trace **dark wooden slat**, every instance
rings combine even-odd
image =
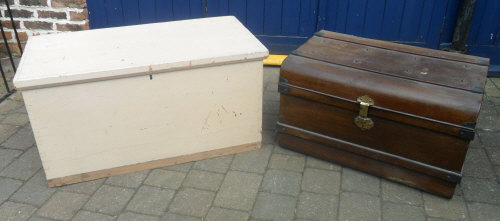
[[[363,131],[354,124],[354,119],[359,113],[337,107],[307,100],[291,96],[282,95],[280,101],[280,114],[279,121],[283,123],[328,136],[365,146],[369,146],[375,149],[452,171],[460,171],[463,163],[469,142],[445,134],[437,133],[421,128],[377,117],[378,116],[370,116],[374,123],[374,127],[368,130]],[[448,147],[446,148],[435,148],[437,147]]]
[[[323,37],[328,38],[365,45],[369,45],[375,47],[413,54],[418,55],[434,58],[438,58],[446,60],[458,61],[485,66],[489,66],[489,59],[481,57],[460,54],[428,49],[417,47],[383,41],[364,38],[344,34],[325,31],[320,31],[315,35]]]
[[[465,122],[475,122],[478,114],[483,95],[466,91],[403,79],[395,78],[391,76],[374,74],[370,72],[314,60],[293,55],[289,55],[282,66],[280,76],[288,81],[289,84],[354,101],[359,97],[363,95],[369,95],[375,102],[375,106],[382,107],[391,110],[412,114],[416,116],[423,117],[445,122],[456,125],[460,125]],[[398,94],[394,94],[396,90]]]
[[[486,79],[487,66],[464,64],[459,62],[441,59],[436,59],[424,56],[406,53],[353,43],[334,39],[319,37],[313,37],[308,42],[292,53],[298,55],[318,60],[377,73],[429,83],[450,87],[482,93],[484,91],[476,91],[484,87]],[[387,65],[395,61],[399,63],[396,65]]]
[[[326,160],[337,163],[383,177],[387,179],[417,188],[431,193],[450,198],[453,196],[456,184],[431,176],[400,167],[394,167],[394,165],[367,157],[363,156],[339,149],[335,146],[328,146],[317,143],[301,138],[284,133],[280,133],[278,139],[280,146],[317,157]]]
[[[475,132],[472,130],[445,122],[436,120],[402,112],[392,110],[375,106],[372,106],[369,111],[369,115],[391,120],[423,128],[457,137],[461,137],[461,130],[467,130],[470,134]],[[286,94],[326,104],[335,106],[355,112],[359,111],[359,105],[357,102],[349,100],[343,98],[335,97],[310,90],[306,90],[303,88],[298,88],[291,86],[287,88],[288,92]]]

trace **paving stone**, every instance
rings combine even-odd
[[[187,187],[191,187],[205,190],[216,191],[218,190],[223,180],[224,176],[223,174],[197,170],[191,170],[188,174],[183,184],[183,186]]]
[[[82,210],[80,210],[75,216],[72,220],[73,221],[112,221],[116,218],[115,217],[98,213],[91,212]]]
[[[138,190],[132,199],[127,206],[127,210],[128,210],[144,214],[149,214],[154,215],[161,216],[167,208],[175,193],[176,192],[172,190],[156,188],[157,187],[141,186]]]
[[[474,148],[474,147],[481,148],[483,147],[483,145],[477,132],[476,133],[473,140],[471,142],[470,140],[469,147]]]
[[[215,194],[214,192],[204,191],[190,188],[186,188],[179,191],[176,195],[172,203],[169,208],[169,212],[191,216],[200,217],[204,217],[207,213],[213,200],[214,200]]]
[[[49,219],[49,218],[42,217],[35,215],[34,215],[27,221],[54,221],[53,219]]]
[[[134,190],[126,188],[109,186],[107,185],[103,185],[97,190],[86,204],[85,203],[84,209],[94,212],[105,213],[105,214],[116,215],[123,209],[134,193]]]
[[[270,169],[265,173],[261,188],[264,191],[275,193],[284,194],[294,196],[298,196],[300,189],[300,184],[302,177],[300,173],[288,171]]]
[[[500,92],[493,82],[492,83],[491,79],[487,79],[487,81],[485,87],[485,91],[488,97],[489,96],[496,97],[500,97]]]
[[[19,203],[10,202],[6,202],[0,206],[0,216],[2,220],[7,221],[23,221],[28,220],[28,219],[36,210],[36,208],[30,205],[23,204]]]
[[[339,194],[340,185],[340,181],[341,177],[339,172],[335,171],[330,171],[317,169],[307,168],[306,167],[302,181],[302,190],[316,193],[333,194]]]
[[[293,220],[296,204],[296,198],[294,197],[279,195],[270,193],[260,192],[257,197],[252,213],[252,217],[259,219],[266,220],[276,220],[274,221],[283,220]]]
[[[280,100],[280,94],[276,91],[277,92],[268,91],[264,91],[263,96],[263,100],[264,102],[269,101],[279,102]]]
[[[22,128],[16,133],[7,139],[2,145],[3,146],[12,149],[26,150],[27,149],[35,144],[35,140],[31,127],[27,126],[26,126]]]
[[[276,85],[279,81],[279,76],[280,68],[278,67],[268,67],[264,68],[264,74],[263,72],[264,82],[268,83],[276,83]]]
[[[134,213],[130,212],[121,213],[117,220],[118,221],[157,221],[161,218],[158,217],[141,214]]]
[[[174,171],[185,172],[189,172],[189,171],[194,163],[195,162],[189,162],[187,163],[177,164],[169,166],[163,167],[161,169],[169,170]]]
[[[240,153],[236,154],[232,162],[231,166],[231,170],[235,170],[248,172],[259,173],[264,173],[269,161],[269,157],[272,151],[272,145],[263,145],[262,149],[257,150]]]
[[[484,146],[488,146],[492,147],[499,146],[500,144],[500,136],[498,136],[498,132],[496,131],[485,131],[482,130],[477,132],[478,136],[479,135],[481,142]]]
[[[382,200],[387,201],[398,203],[402,203],[412,205],[422,205],[423,203],[422,193],[416,189],[405,186],[400,184],[385,180],[382,180]]]
[[[26,125],[29,121],[28,115],[24,113],[10,113],[12,114],[8,114],[5,119],[2,120],[2,124],[7,124],[11,125],[22,126]]]
[[[94,180],[83,182],[77,183],[69,185],[64,186],[60,188],[63,191],[79,193],[86,194],[92,194],[104,184],[105,178]]]
[[[315,158],[315,157],[308,156],[306,160],[306,167],[319,169],[330,170],[340,171],[342,167],[340,165],[336,164],[334,164],[330,162]]]
[[[13,179],[0,177],[0,204],[7,200],[23,183],[17,180],[15,180]]]
[[[371,175],[358,171],[353,170],[349,168],[344,167],[342,174],[342,186],[341,184],[342,189],[348,191],[366,193],[375,195],[379,195],[380,189],[380,179]]]
[[[269,83],[268,85],[267,83],[265,90],[271,92],[277,92],[278,90],[278,84],[276,83]]]
[[[334,220],[337,216],[338,200],[338,196],[332,195],[318,194],[312,193],[302,192],[299,196],[297,208],[297,217],[312,220]]]
[[[145,171],[141,171],[115,176],[109,177],[106,181],[105,183],[107,184],[132,188],[136,188],[140,186],[146,177],[147,177],[150,170],[143,170]]]
[[[464,164],[463,171],[463,175],[466,176],[480,178],[494,178],[494,174],[492,170],[492,167],[488,158],[486,154],[483,149],[473,148],[469,148],[466,157]]]
[[[37,148],[33,147],[28,150],[23,153],[23,154],[0,173],[0,176],[3,176],[23,180],[27,180],[37,172],[42,167],[40,159]]]
[[[480,113],[477,120],[477,124],[476,128],[484,129],[489,130],[493,130],[500,129],[500,124],[497,120],[498,117],[496,111],[492,108],[488,110],[484,110],[484,108]]]
[[[366,221],[375,220],[381,220],[380,201],[379,197],[374,196],[365,194],[348,192],[343,192],[341,195],[339,210],[339,220],[362,220]]]
[[[11,198],[13,201],[20,202],[32,205],[39,207],[48,200],[57,189],[48,187],[43,170],[39,170],[36,174],[21,187]]]
[[[13,150],[0,148],[0,171],[1,171],[5,168],[16,158],[24,152],[17,150]]]
[[[22,104],[24,103],[17,101],[8,99],[1,102],[0,103],[0,113],[4,113],[5,114],[9,113],[18,108],[24,105]]]
[[[148,176],[144,182],[144,184],[150,185],[158,187],[169,188],[174,189],[178,189],[181,185],[183,181],[186,176],[186,173],[182,172],[173,171],[169,171],[160,169],[155,169],[151,171],[151,172]]]
[[[248,220],[249,216],[248,213],[234,210],[221,208],[213,207],[212,207],[204,220],[209,221],[217,221],[221,220],[228,221],[244,221]]]
[[[278,121],[279,117],[279,115],[275,114],[263,114],[262,119],[262,126],[263,130],[275,130],[277,121]]]
[[[27,109],[26,109],[25,105],[23,105],[13,111],[16,113],[27,113]]]
[[[436,217],[432,217],[428,216],[427,219],[427,221],[453,221],[449,219],[438,218]]]
[[[274,145],[276,142],[276,132],[273,130],[263,130],[262,133],[262,137],[263,135],[262,141],[264,145]]]
[[[297,172],[301,172],[304,170],[305,162],[305,157],[303,156],[298,156],[279,154],[272,154],[271,157],[269,164],[269,168],[276,169],[293,171]]]
[[[195,162],[193,169],[196,169],[208,171],[222,173],[226,173],[228,170],[230,165],[233,158],[233,155],[228,155],[219,157],[213,158],[211,158]]]
[[[467,218],[467,214],[466,207],[463,197],[459,196],[455,196],[451,199],[447,199],[436,196],[429,194],[425,193],[423,194],[425,210],[428,215],[434,217],[449,219],[457,220],[458,219],[463,220]]]
[[[278,114],[279,112],[280,102],[272,100],[264,100],[263,103],[263,113],[268,114]],[[274,99],[275,98],[270,98],[270,99]],[[273,93],[275,93],[274,91]],[[274,95],[272,96],[274,97]]]
[[[216,197],[214,203],[214,205],[221,207],[249,211],[252,207],[254,202],[258,191],[259,186],[262,180],[262,176],[257,174],[241,172],[237,171],[229,171],[226,176]]]
[[[89,198],[89,196],[83,194],[64,192],[56,192],[49,200],[49,201],[42,206],[37,212],[38,215],[44,217],[61,220],[68,220],[72,218]]]
[[[497,177],[497,182],[500,183],[500,166],[496,166],[494,167]]]
[[[15,133],[21,128],[20,126],[8,125],[4,124],[0,124],[0,143],[2,143],[6,141],[9,137]],[[0,113],[2,113],[1,111]]]
[[[468,205],[468,209],[471,220],[476,221],[498,221],[500,218],[500,206],[493,205],[489,204],[475,203],[469,203]]]
[[[161,221],[201,221],[202,219],[195,217],[188,216],[176,214],[171,213],[167,213],[162,217]]]
[[[493,165],[500,165],[500,144],[499,146],[491,147],[492,146],[485,147],[487,154],[488,155],[490,160]]]
[[[22,93],[18,91],[14,93],[10,96],[9,97],[8,99],[10,100],[19,101],[23,101]]]
[[[287,149],[282,147],[278,145],[275,145],[273,153],[280,154],[290,155],[299,156],[305,156],[304,154]]]
[[[464,193],[464,196],[467,201],[481,202],[495,204],[500,206],[500,185],[492,180],[480,179],[465,177],[461,181],[461,186]]]
[[[409,220],[416,221],[420,221],[418,220],[425,221],[426,219],[426,215],[423,208],[421,207],[401,204],[389,203],[384,203],[383,206],[383,220],[392,221],[405,221]]]

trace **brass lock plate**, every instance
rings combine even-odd
[[[355,125],[359,127],[362,130],[366,130],[371,129],[374,125],[373,121],[368,117],[368,111],[370,106],[374,105],[374,100],[367,96],[368,95],[364,95],[362,96],[357,98],[357,101],[360,105],[359,116],[355,117],[354,121]]]

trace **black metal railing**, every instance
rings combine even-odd
[[[5,90],[5,93],[0,93],[4,95],[0,98],[0,102],[2,101],[16,91],[15,90],[15,89],[10,87],[9,84],[9,80],[7,79],[6,72],[6,68],[2,67],[4,62],[0,62],[0,70]],[[14,58],[11,50],[9,46],[9,42],[7,38],[5,33],[4,26],[2,23],[2,20],[0,20],[0,29],[2,37],[4,41],[5,47],[6,52],[13,70],[13,75],[16,71],[16,63],[14,62]],[[22,56],[23,51],[22,47],[14,20],[12,14],[8,0],[4,0],[7,9],[4,13],[5,16],[9,16],[14,34],[15,35],[15,39],[17,42],[17,46],[19,47],[19,51]],[[3,56],[1,59],[3,60]]]

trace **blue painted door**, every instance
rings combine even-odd
[[[437,48],[439,44],[442,31],[444,27],[446,15],[450,3],[458,2],[458,0],[347,0],[320,0],[320,11],[318,28],[365,37],[376,39],[386,40],[430,48]]]
[[[288,53],[306,41],[314,32],[323,29],[365,37],[386,40],[436,49],[451,42],[453,31],[459,8],[460,0],[87,0],[91,28],[99,28],[206,17],[226,15],[234,15],[274,53]],[[478,0],[468,43],[469,53],[492,58],[492,64],[500,64],[499,50],[500,42],[499,36],[500,10],[500,0]]]
[[[500,77],[500,4],[500,0],[478,0],[474,14],[470,32],[467,43],[467,50],[469,54],[490,58],[490,72]]]

